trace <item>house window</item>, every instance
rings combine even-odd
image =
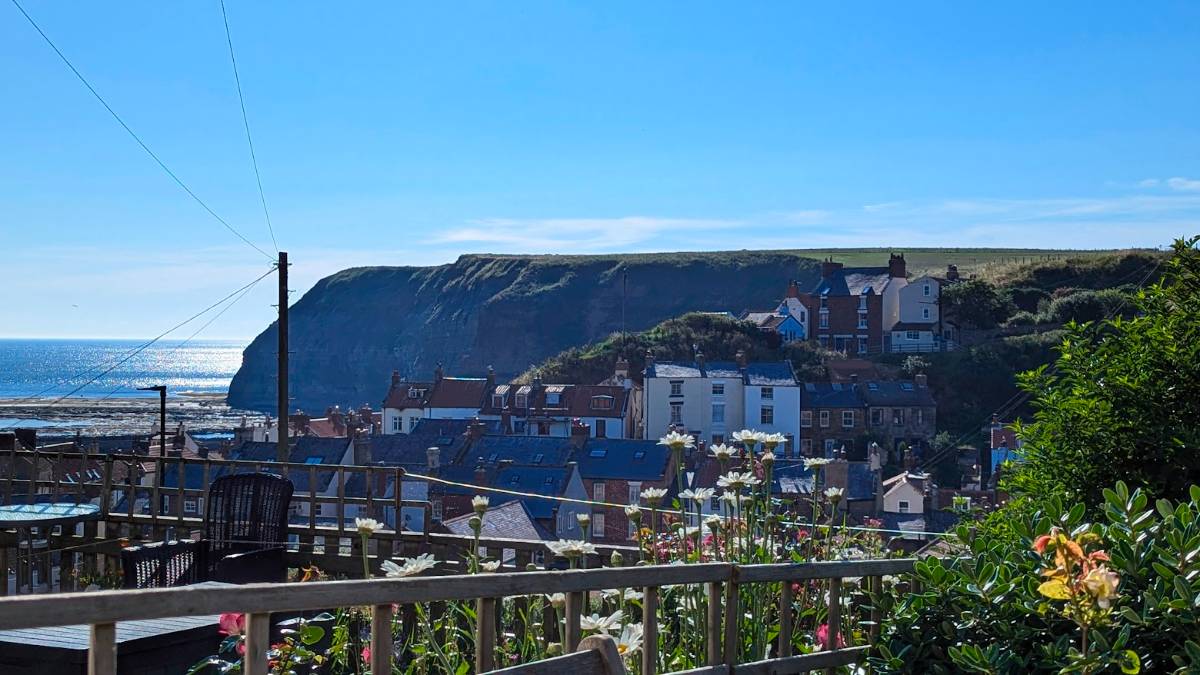
[[[724,424],[725,420],[725,405],[722,403],[712,403],[712,424]]]
[[[682,403],[670,403],[670,423],[674,425],[682,424]]]
[[[593,500],[599,502],[604,502],[606,498],[605,482],[601,481],[596,481],[593,485]]]
[[[855,414],[853,410],[847,410],[842,412],[842,424],[843,428],[853,428],[855,424]]]
[[[821,334],[818,339],[819,346],[823,349],[827,349],[829,340],[827,336]]]
[[[504,395],[493,395],[492,400],[492,406],[495,408],[502,408],[504,405]]]
[[[871,408],[871,421],[872,425],[877,426],[881,426],[884,422],[883,413],[883,409],[879,408]]]
[[[712,395],[717,396],[723,396],[725,392],[724,389],[724,382],[714,382],[712,385]]]
[[[442,504],[441,500],[433,500],[431,507],[431,516],[432,520],[437,521],[441,521],[443,512],[442,509]]]
[[[819,419],[820,427],[824,428],[828,428],[830,425],[830,411],[826,410],[821,410],[819,413]]]
[[[683,394],[682,387],[684,382],[680,381],[670,381],[670,396],[682,396]]]
[[[761,398],[764,400],[773,400],[773,387],[761,387]]]
[[[599,410],[611,410],[614,406],[614,400],[612,396],[602,395],[593,396],[591,400],[591,408]]]
[[[903,425],[905,417],[904,410],[899,408],[895,408],[897,409],[893,409],[893,425]]]
[[[403,419],[403,418],[398,416],[392,418],[392,432],[401,432]]]
[[[859,337],[858,340],[858,354],[866,354],[868,350],[867,342],[867,338]]]
[[[628,522],[628,536],[627,534],[629,540],[635,540],[637,536],[637,526],[631,519]]]
[[[812,425],[812,410],[802,410],[801,413],[801,427],[806,428],[810,428]]]
[[[860,295],[859,300],[859,310],[867,310],[867,295]]]
[[[524,435],[527,429],[527,422],[522,420],[518,420],[513,422],[514,433]]]
[[[906,333],[906,339],[910,341],[919,341],[920,337],[919,331],[912,330],[908,330]]]
[[[545,397],[547,406],[558,406],[561,401],[561,393],[557,392],[547,392]]]
[[[827,457],[834,449],[835,443],[835,439],[824,439],[824,450]]]
[[[905,500],[899,500],[898,503],[898,509],[899,513],[909,513],[910,505],[909,501]]]
[[[195,499],[186,499],[183,503],[183,514],[196,514],[198,510],[197,503]]]
[[[415,417],[411,417],[409,420],[409,431],[414,431],[418,423],[419,418]]]
[[[931,285],[927,283],[923,287],[923,294],[926,298],[931,296]]]
[[[825,328],[825,329],[829,328],[829,317],[827,313],[823,313],[820,315],[819,326],[821,328]]]
[[[591,516],[591,521],[592,527],[591,534],[593,539],[601,539],[605,537],[606,524],[605,519],[605,513],[601,512],[593,512]]]
[[[518,393],[515,397],[514,407],[519,408],[528,408],[528,399],[527,394],[523,393]]]
[[[595,422],[595,438],[606,438],[606,420],[602,419],[597,419]]]
[[[550,434],[550,426],[548,422],[538,422],[537,427],[537,431],[538,435],[542,436],[546,436]]]
[[[812,452],[812,438],[805,438],[801,440],[801,449],[802,453],[806,456],[810,456]]]
[[[641,482],[628,482],[628,498],[627,503],[633,505],[640,503]]]
[[[724,434],[712,434],[712,444],[715,445],[723,444],[725,440]]]
[[[868,329],[867,317],[865,314],[859,314],[857,321],[857,329]]]
[[[761,407],[760,414],[760,424],[773,424],[773,406],[765,405]]]
[[[912,412],[914,422],[917,424],[923,424],[923,409],[919,408],[915,408]]]
[[[544,457],[544,453],[538,453],[534,455],[532,462],[535,465],[539,464],[543,461]]]
[[[928,308],[922,308],[922,318],[928,320],[930,317],[930,309]]]
[[[820,297],[820,309],[828,309],[828,298],[825,294]]]

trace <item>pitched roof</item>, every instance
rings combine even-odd
[[[527,507],[520,500],[512,500],[498,506],[493,506],[486,511],[482,519],[481,536],[491,538],[506,538],[530,540],[551,540],[555,538],[543,527],[537,523]],[[454,534],[469,536],[474,534],[468,523],[475,513],[468,513],[441,523]]]
[[[651,440],[589,438],[583,446],[575,450],[572,459],[577,463],[581,477],[590,480],[605,480],[658,481],[666,478],[670,463],[670,449]]]
[[[848,469],[848,479],[847,500],[866,500],[875,498],[874,476],[868,463],[862,462],[850,462]]]
[[[470,427],[477,420],[469,419],[419,419],[416,425],[407,435],[412,437],[433,438],[450,438],[466,434]],[[478,420],[484,427],[484,434],[498,434],[502,433],[500,422],[496,420]]]
[[[741,320],[748,321],[762,327],[768,320],[778,316],[778,315],[775,311],[768,310],[764,311],[747,311],[742,315]]]
[[[917,386],[913,381],[907,380],[900,381],[870,381],[859,386],[859,391],[868,405],[877,406],[932,406],[937,405],[931,390],[928,386]]]
[[[655,364],[647,369],[647,376],[662,378],[684,378],[743,379],[747,384],[765,386],[793,386],[797,384],[790,361],[749,363],[745,369],[740,369],[735,362],[706,362],[703,367],[696,363],[664,362]]]
[[[623,417],[627,411],[627,400],[629,396],[629,390],[622,386],[604,385],[580,385],[575,387],[571,398],[569,414],[573,417],[596,417],[619,418]],[[611,399],[607,408],[601,402],[605,399]]]
[[[289,462],[327,467],[335,467],[340,465],[351,442],[348,438],[326,438],[315,436],[301,436],[295,438],[289,449]],[[234,447],[229,454],[230,459],[266,462],[274,462],[276,458],[276,444],[271,442],[256,442],[248,441]],[[309,481],[309,473],[305,471],[291,471],[289,476],[297,492],[310,492]],[[332,470],[316,471],[317,477],[316,492],[324,491],[337,473]]]
[[[390,387],[383,403],[384,408],[402,409],[407,408],[422,407],[426,405],[429,393],[433,387],[433,383],[427,382],[411,382],[401,381]]]
[[[537,467],[514,465],[498,468],[489,486],[523,492],[551,496],[563,496],[571,476],[571,469],[567,467]],[[553,500],[520,497],[521,500],[534,518],[541,519],[553,518],[558,502]],[[490,496],[493,503],[504,503],[518,498],[514,496],[500,494]]]
[[[802,462],[793,462],[787,463],[781,462],[776,464],[772,474],[773,483],[772,490],[774,494],[795,495],[807,495],[812,494],[815,481],[813,474]]]
[[[463,459],[464,463],[480,462],[495,463],[508,460],[518,464],[534,466],[564,466],[569,459],[574,448],[569,438],[551,437],[500,436],[484,436],[471,445]]]
[[[806,382],[801,389],[801,409],[826,408],[854,408],[864,406],[864,401],[854,386],[841,383]]]
[[[485,394],[488,387],[488,380],[481,378],[466,378],[444,377],[435,383],[428,397],[427,406],[431,408],[472,408],[477,409],[483,407]]]

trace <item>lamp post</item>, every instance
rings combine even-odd
[[[160,456],[166,456],[166,430],[165,426],[166,422],[166,395],[167,387],[164,385],[155,385],[157,386],[142,387],[138,390],[147,391],[157,391],[159,394],[160,404],[159,417],[160,433],[161,437],[160,446]]]

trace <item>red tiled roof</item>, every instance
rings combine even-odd
[[[480,378],[462,378],[442,377],[433,387],[428,397],[427,406],[433,408],[481,408],[488,388],[487,380]]]

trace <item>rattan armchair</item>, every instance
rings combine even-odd
[[[218,477],[210,486],[206,502],[203,536],[200,540],[175,540],[127,548],[121,552],[125,588],[143,588],[179,586],[206,581],[216,581],[229,583],[278,582],[286,580],[285,548],[288,511],[293,490],[291,481],[278,475],[266,473],[241,473]]]

